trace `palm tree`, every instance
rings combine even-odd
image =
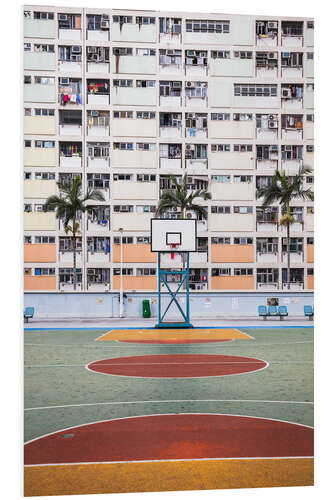
[[[102,193],[97,190],[87,190],[86,195],[82,197],[82,183],[81,178],[79,175],[74,178],[72,182],[56,182],[61,196],[54,195],[49,197],[44,204],[44,210],[56,210],[56,218],[63,219],[64,230],[67,235],[70,232],[73,246],[73,287],[76,291],[77,280],[76,265],[76,243],[77,235],[80,234],[78,218],[79,218],[79,213],[84,213],[87,209],[86,202],[90,200],[105,201]]]
[[[160,199],[156,212],[156,216],[158,217],[162,215],[172,208],[180,208],[181,212],[181,219],[185,219],[185,212],[188,210],[192,210],[199,216],[207,218],[207,210],[202,206],[195,203],[194,199],[211,200],[211,193],[204,189],[198,189],[194,191],[189,191],[187,187],[188,181],[188,174],[186,173],[183,177],[181,183],[178,183],[177,177],[173,175],[168,176],[172,181],[175,187],[174,189],[168,189],[164,191]]]
[[[206,208],[195,203],[195,199],[209,200],[212,198],[211,193],[204,189],[198,189],[194,191],[189,191],[187,186],[188,182],[188,175],[186,172],[182,179],[181,183],[178,183],[177,177],[173,175],[167,176],[172,182],[175,187],[174,189],[168,189],[164,191],[160,199],[155,215],[158,217],[164,214],[172,208],[180,208],[181,212],[181,219],[185,219],[185,212],[188,210],[194,211],[197,216],[200,216],[206,219],[207,217],[207,212]],[[182,253],[182,267],[185,268],[185,257]]]
[[[275,202],[279,203],[281,207],[282,215],[279,222],[280,226],[286,227],[287,231],[287,286],[290,290],[290,227],[295,221],[293,216],[291,215],[290,204],[293,200],[314,201],[314,194],[311,188],[303,189],[304,176],[311,173],[312,169],[307,167],[301,166],[295,176],[287,176],[285,171],[280,172],[277,168],[270,184],[257,189],[256,194],[256,198],[263,198],[262,206],[265,207]]]

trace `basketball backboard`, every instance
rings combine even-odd
[[[194,219],[151,219],[151,252],[197,252],[197,221]]]

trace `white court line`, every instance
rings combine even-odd
[[[221,402],[250,403],[264,403],[293,404],[300,404],[311,405],[315,402],[301,401],[281,401],[259,400],[240,400],[206,399],[199,399],[197,400],[158,400],[130,401],[110,402],[88,403],[79,404],[61,405],[40,407],[30,408],[25,408],[24,411],[32,411],[50,409],[55,409],[73,407],[77,407],[107,405],[122,405],[141,404],[154,403],[152,404],[161,403],[181,403],[188,402],[192,403],[199,402],[211,403],[210,402],[217,403]]]
[[[123,349],[131,348],[136,349],[140,346],[142,346],[142,349],[149,347],[153,347],[160,348],[161,344],[148,344],[138,343],[134,345],[129,345],[135,343],[128,343],[120,341],[113,341],[122,344],[127,344],[123,346],[121,345],[108,345],[100,344],[100,347],[104,349],[125,348]],[[74,344],[52,344],[30,343],[25,343],[24,346],[28,346],[51,347],[73,347],[77,348],[88,347],[96,347],[96,344],[84,344],[80,345],[76,343]],[[271,346],[286,345],[314,343],[314,341],[303,341],[297,342],[266,343],[252,343],[246,346],[246,348],[250,347],[267,346]],[[241,339],[232,339],[230,343],[218,341],[209,343],[203,343],[206,348],[208,346],[205,344],[219,344],[218,346],[214,345],[214,348],[221,347],[221,348],[228,347],[235,347],[239,348],[244,346],[239,344],[235,345],[229,345],[236,340],[243,340]],[[189,344],[165,344],[167,348],[172,347],[177,348],[188,347]],[[204,346],[201,344],[195,343],[190,346],[197,346],[199,348]]]
[[[293,456],[289,457],[230,457],[222,458],[224,457],[206,458],[180,459],[168,459],[146,460],[119,461],[91,462],[82,462],[62,463],[40,464],[24,465],[25,468],[42,467],[72,466],[79,465],[79,466],[90,465],[97,465],[118,464],[141,463],[157,463],[180,462],[189,462],[220,461],[245,460],[243,461],[252,460],[287,460],[308,459],[313,460],[314,456]]]

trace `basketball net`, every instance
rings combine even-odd
[[[170,248],[173,249],[177,249],[179,245],[177,244],[170,244]],[[171,252],[171,259],[174,260],[175,256],[175,252]]]

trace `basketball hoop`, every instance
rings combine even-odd
[[[172,249],[176,250],[171,252],[171,259],[174,260],[175,256],[175,251],[178,251],[177,250],[179,246],[179,244],[174,243],[170,243],[169,245],[171,249]]]

